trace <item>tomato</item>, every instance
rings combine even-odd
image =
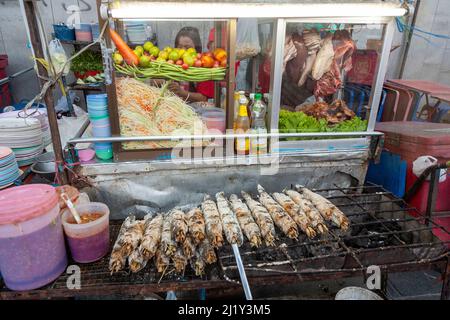
[[[166,61],[170,64],[174,64],[174,62],[175,61],[171,60]]]
[[[208,52],[203,55],[206,56],[213,58],[214,56],[212,52]]]
[[[185,63],[183,63],[182,66],[183,69],[186,70],[189,68],[189,65]]]
[[[176,64],[181,66],[183,64],[183,60],[179,59],[176,61]]]
[[[205,55],[201,58],[202,66],[206,68],[210,68],[213,67],[214,63],[214,59],[211,56]]]
[[[202,63],[201,60],[197,60],[199,59],[195,60],[194,65],[196,67],[202,67]]]
[[[201,52],[200,54],[199,52],[196,57],[196,58],[200,60],[202,56]]]
[[[220,62],[219,61],[215,61],[213,65],[213,68],[217,68],[220,67]]]
[[[213,54],[215,59],[221,62],[227,58],[227,54],[225,50],[221,48],[218,48],[214,50]]]
[[[220,67],[226,68],[227,66],[227,60],[225,59],[226,60],[222,60],[220,63]]]

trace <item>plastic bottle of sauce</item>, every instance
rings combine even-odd
[[[236,123],[239,109],[240,103],[240,93],[238,92],[234,92],[234,117],[233,130],[237,129],[236,128]]]
[[[236,126],[235,133],[240,134],[248,133],[250,126],[250,122],[247,111],[247,100],[241,97],[240,100],[239,112],[236,121]],[[236,138],[236,144],[235,142],[236,152],[239,155],[248,155],[250,148],[250,143],[249,138]]]

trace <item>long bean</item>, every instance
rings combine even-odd
[[[165,78],[177,81],[183,81],[198,82],[212,80],[223,80],[225,76],[226,70],[225,68],[197,68],[195,67],[184,70],[180,66],[171,64],[164,62],[152,61],[149,68],[139,68],[135,66],[125,65],[124,66],[116,65],[116,70],[121,73],[140,79],[155,78]]]

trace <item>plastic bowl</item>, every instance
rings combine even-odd
[[[109,116],[109,114],[107,110],[103,111],[97,111],[89,110],[88,112],[88,116],[91,117],[104,117]]]
[[[62,222],[72,256],[75,261],[81,263],[89,263],[99,260],[107,254],[109,246],[109,218],[110,210],[104,203],[91,202],[91,203],[74,206],[81,217],[82,216],[91,213],[102,213],[101,217],[93,221],[84,224],[68,223],[75,220],[68,209],[65,210],[62,215]]]
[[[110,137],[111,135],[111,128],[109,124],[105,126],[92,126],[92,133],[94,137]]]
[[[110,142],[97,142],[99,143],[94,143],[95,148],[98,149],[112,149],[112,143]]]
[[[78,150],[78,156],[81,162],[87,162],[91,160],[95,157],[95,151],[92,149],[81,149],[83,150]]]
[[[369,290],[364,288],[358,287],[347,287],[342,289],[336,294],[335,299],[336,300],[383,300],[380,296]]]
[[[113,153],[112,149],[108,150],[96,150],[96,155],[99,159],[104,160],[108,160],[112,158],[113,157]]]
[[[96,117],[89,119],[91,120],[91,124],[96,127],[100,126],[104,126],[108,125],[108,126],[110,125],[110,121],[109,116],[102,116],[104,117],[94,118]]]

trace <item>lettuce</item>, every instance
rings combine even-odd
[[[285,110],[280,110],[279,119],[279,133],[290,133],[313,132],[344,132],[365,131],[367,128],[367,120],[363,120],[356,116],[350,120],[347,120],[335,125],[331,126],[328,125],[326,119],[317,119],[302,112],[293,112]],[[286,140],[297,140],[304,139],[306,138],[289,138]]]

